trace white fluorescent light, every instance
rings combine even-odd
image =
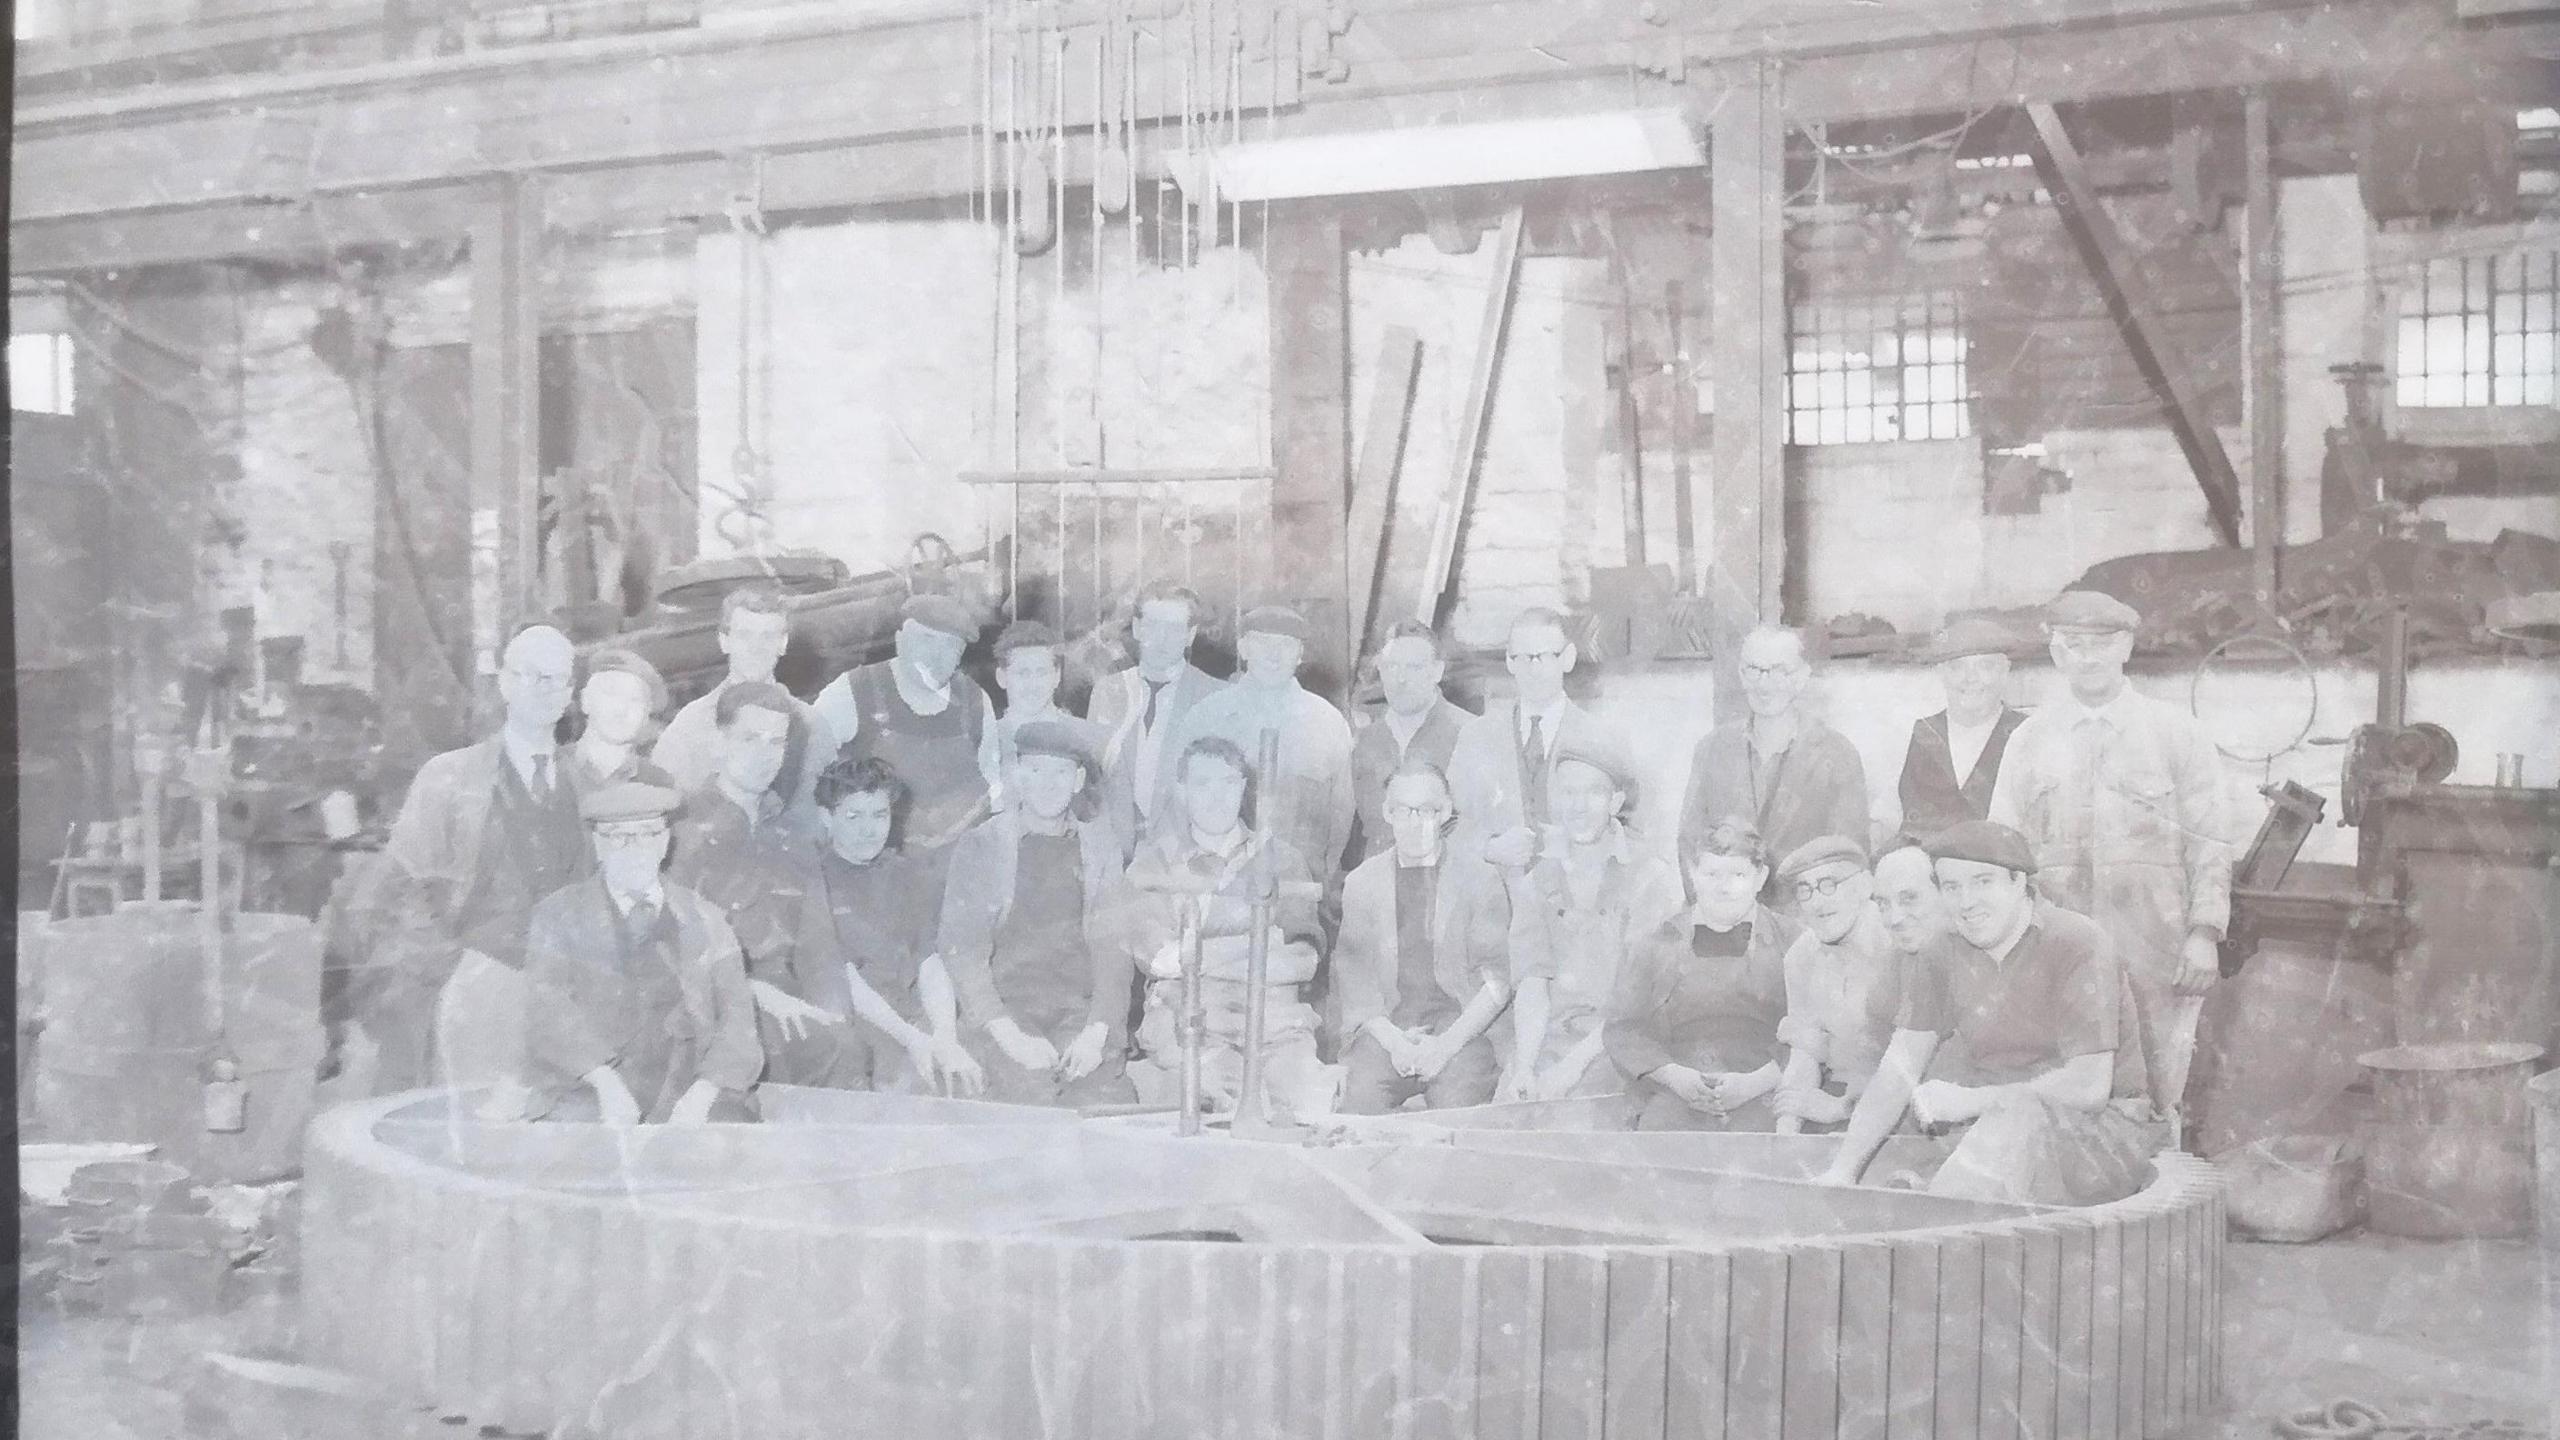
[[[1185,192],[1198,194],[1213,185],[1219,198],[1229,202],[1388,192],[1693,167],[1707,162],[1703,130],[1683,109],[1666,109],[1443,125],[1255,141],[1173,155],[1168,164]]]

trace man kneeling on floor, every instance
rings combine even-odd
[[[619,1124],[754,1119],[752,1092],[765,1062],[738,942],[716,906],[661,877],[669,841],[668,818],[681,801],[671,788],[629,781],[591,791],[579,801],[602,871],[544,898],[532,911],[526,949],[529,1002],[526,1054],[533,1117]]]
[[[1853,1184],[1908,1107],[1915,1120],[1944,1139],[1944,1158],[1928,1187],[1933,1193],[2019,1203],[2085,1205],[2125,1198],[2143,1185],[2168,1133],[2146,1093],[2137,1037],[2124,1030],[2125,983],[2110,944],[2092,922],[2037,896],[2030,883],[2036,860],[2018,832],[1993,822],[1967,822],[1916,846],[1895,848],[1878,861],[1875,889],[1906,969],[1896,1028],[1874,1079],[1860,1097],[1826,1181]]]

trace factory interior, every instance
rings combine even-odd
[[[2560,1438],[2560,3],[2500,0],[19,0],[10,178],[9,502],[16,689],[17,1434],[105,1440],[1160,1437]]]

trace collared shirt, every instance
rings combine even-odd
[[[1400,754],[1409,749],[1415,738],[1432,717],[1433,709],[1427,708],[1419,714],[1408,717],[1390,708],[1382,712],[1381,719],[1395,740]]]
[[[1780,763],[1802,733],[1802,725],[1799,721],[1791,724],[1784,741],[1771,748],[1764,748],[1762,738],[1756,725],[1746,725],[1747,747],[1755,798],[1764,805],[1776,781]]]
[[[1970,1086],[2018,1083],[2049,1071],[2078,1056],[2117,1050],[2121,973],[2101,933],[2089,920],[2038,898],[2028,924],[2007,942],[2005,961],[1947,934],[1925,955],[1907,957],[1897,1028],[1937,1033],[1943,1040],[1928,1068],[1928,1077]],[[2120,1064],[2116,1086],[2118,1094],[2138,1093]]]
[[[1525,746],[1531,733],[1531,720],[1536,720],[1542,748],[1548,752],[1552,752],[1567,706],[1567,698],[1561,694],[1536,711],[1515,707],[1515,738],[1518,744]]]
[[[1784,956],[1788,1016],[1779,1034],[1789,1045],[1811,1052],[1832,1076],[1860,1089],[1879,1065],[1901,1007],[1899,961],[1879,916],[1869,907],[1839,943],[1824,943],[1810,929],[1800,934]]]
[[[536,742],[523,740],[510,728],[502,732],[502,751],[530,792],[536,785],[536,761],[544,762],[550,773],[549,777],[554,786],[562,782],[557,762],[557,743],[548,737]]]
[[[607,892],[617,912],[626,919],[644,904],[656,911],[663,912],[665,904],[663,885],[653,884],[645,891],[634,894],[627,894],[608,885]]]
[[[1954,774],[1959,786],[1972,774],[2001,718],[2001,711],[1995,710],[1989,718],[1977,725],[1960,724],[1950,714],[1947,723],[1947,744]]]

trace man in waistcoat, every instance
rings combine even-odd
[[[2010,668],[2006,635],[1997,624],[1969,617],[1948,626],[1931,650],[1946,701],[1944,710],[1915,721],[1898,784],[1905,833],[1924,837],[1963,822],[1985,818],[2010,736],[2026,716],[2005,703],[2004,694]]]
[[[958,667],[981,627],[968,607],[947,595],[921,594],[906,601],[890,658],[845,672],[821,691],[813,705],[838,743],[838,756],[881,758],[910,788],[907,845],[918,852],[940,850],[991,813],[992,799],[1001,782],[1001,748],[992,702],[981,687]]]

